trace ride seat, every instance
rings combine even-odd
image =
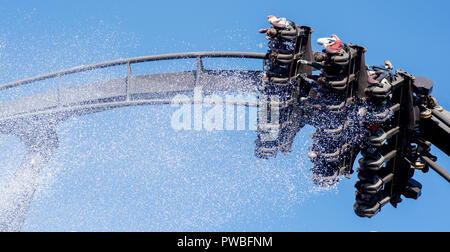
[[[289,30],[283,29],[285,30],[279,30],[279,38],[284,39],[282,40],[292,41],[296,39],[298,34],[298,33],[297,29],[287,29]]]

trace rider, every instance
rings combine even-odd
[[[322,38],[318,39],[318,44],[324,47],[325,49],[326,55],[320,54],[315,55],[315,58],[316,62],[322,62],[328,60],[330,60],[332,56],[338,55],[341,51],[343,47],[343,43],[341,39],[336,35],[332,34],[330,38]]]
[[[391,70],[394,68],[392,64],[389,60],[385,60],[384,62],[384,66],[373,66],[369,68],[368,74],[369,76],[368,80],[369,84],[374,85],[380,85],[381,83],[384,79],[388,79],[392,74]]]
[[[270,80],[270,77],[278,77],[282,78],[286,77],[289,73],[289,66],[284,64],[279,64],[277,61],[278,54],[293,54],[294,48],[294,44],[292,40],[287,40],[280,36],[280,32],[283,30],[288,30],[295,29],[296,26],[295,23],[285,18],[279,18],[275,16],[269,15],[268,17],[268,21],[272,26],[271,28],[263,29],[258,30],[261,33],[266,33],[266,39],[269,40],[269,57],[266,63],[265,69],[266,73],[263,77],[263,82],[267,84]]]
[[[333,34],[328,38],[322,38],[318,39],[318,44],[324,47],[324,52],[327,54],[322,54],[318,53],[314,55],[314,62],[310,62],[305,60],[301,60],[299,61],[301,64],[308,65],[318,70],[322,71],[321,76],[316,80],[320,83],[325,83],[327,80],[327,76],[335,76],[339,74],[342,69],[342,67],[333,63],[332,61],[332,57],[340,54],[343,49],[343,42],[338,36]]]
[[[266,39],[272,39],[276,38],[279,32],[277,31],[282,30],[288,30],[295,29],[295,25],[296,26],[294,22],[285,18],[278,18],[275,16],[269,15],[268,17],[268,21],[273,27],[274,28],[261,29],[260,28],[259,33],[266,33],[267,35]]]
[[[295,29],[295,23],[292,21],[285,18],[278,18],[275,16],[269,15],[268,18],[268,22],[274,26],[275,28],[282,29],[290,30],[291,29]]]

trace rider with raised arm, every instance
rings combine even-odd
[[[294,22],[285,18],[279,18],[275,16],[270,15],[269,14],[268,19],[269,24],[273,25],[273,27],[277,30],[288,30],[295,29],[295,25],[296,26]],[[266,32],[271,29],[260,29],[259,32],[262,33],[266,33]]]
[[[392,64],[389,60],[385,60],[384,62],[384,66],[374,66],[370,67],[368,73],[369,77],[368,80],[369,84],[374,85],[381,85],[381,83],[384,79],[388,79],[393,74],[391,70],[394,68]]]

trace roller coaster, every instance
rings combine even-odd
[[[278,153],[290,154],[297,133],[306,125],[313,125],[317,130],[312,136],[313,143],[309,155],[313,164],[312,172],[314,182],[319,186],[329,186],[338,182],[342,176],[350,178],[358,154],[363,156],[357,163],[358,181],[355,186],[357,190],[354,208],[356,214],[361,217],[373,217],[389,202],[395,207],[402,201],[401,196],[418,200],[423,186],[413,178],[415,171],[427,172],[432,169],[450,182],[450,175],[436,164],[436,157],[430,154],[432,144],[449,155],[450,151],[450,113],[440,106],[431,94],[433,83],[428,79],[416,77],[402,70],[398,70],[384,78],[381,84],[371,85],[365,60],[366,48],[352,44],[343,44],[342,50],[325,61],[317,60],[319,52],[313,52],[311,44],[312,28],[305,26],[296,25],[288,28],[276,28],[277,35],[269,38],[269,49],[267,53],[242,52],[200,52],[159,55],[125,59],[78,67],[0,85],[0,91],[32,85],[47,79],[55,83],[56,89],[25,97],[0,103],[0,133],[19,137],[26,145],[27,155],[18,171],[32,169],[37,175],[50,159],[54,150],[58,148],[59,140],[55,129],[59,123],[73,117],[129,106],[169,104],[177,94],[191,94],[200,85],[204,91],[213,92],[230,91],[256,93],[264,106],[236,100],[235,104],[259,107],[255,156],[262,159],[274,158]],[[133,66],[141,63],[195,58],[197,70],[143,75],[133,75]],[[62,76],[125,65],[124,77],[116,79],[67,87],[63,85]],[[20,229],[24,219],[26,213],[36,188],[24,188],[20,198],[13,202],[13,208],[5,214],[9,223],[0,223],[0,230]],[[262,70],[206,70],[202,60],[206,58],[237,58],[262,60]],[[266,116],[274,112],[280,116]],[[324,69],[318,74],[314,69]]]

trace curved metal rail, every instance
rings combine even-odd
[[[246,52],[191,52],[189,53],[182,53],[158,55],[147,56],[117,60],[94,64],[76,67],[64,70],[38,76],[26,79],[8,83],[0,85],[0,91],[3,90],[19,86],[35,82],[54,78],[72,74],[116,66],[125,65],[130,66],[133,64],[155,61],[170,60],[180,59],[197,58],[197,69],[201,69],[201,58],[239,58],[262,59],[266,59],[266,53]]]
[[[158,104],[168,104],[176,94],[194,91],[195,86],[204,85],[206,91],[256,91],[255,78],[260,71],[238,70],[207,70],[203,68],[202,58],[232,58],[265,59],[266,53],[240,52],[194,52],[185,53],[158,55],[124,59],[77,67],[0,85],[0,91],[22,86],[44,80],[53,79],[58,82],[57,89],[5,102],[0,103],[0,122],[25,118],[32,116],[59,113],[83,114],[126,106]],[[197,59],[197,70],[183,72],[142,75],[132,75],[131,65],[140,63],[167,60],[187,59],[190,58]],[[111,67],[125,65],[127,66],[126,77],[112,80],[68,87],[63,87],[61,77],[73,74]],[[244,104],[244,101],[239,101],[234,104]]]

